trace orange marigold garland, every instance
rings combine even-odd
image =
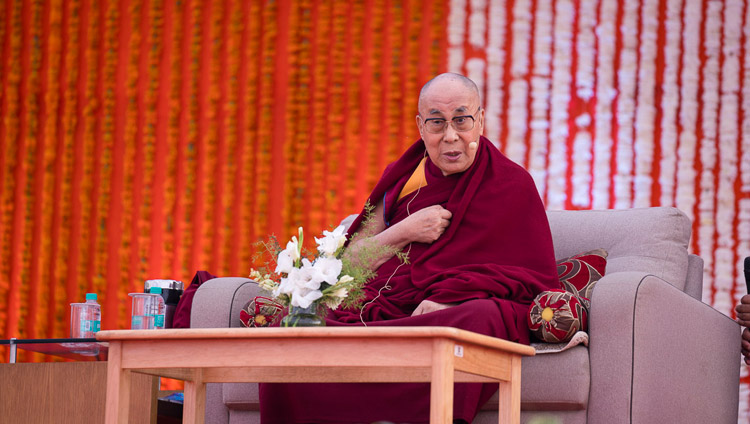
[[[356,5],[350,3],[347,12],[347,46],[345,50],[347,54],[346,63],[346,92],[344,116],[345,120],[345,133],[344,144],[339,154],[344,179],[341,192],[337,217],[326,225],[337,225],[342,218],[357,210],[361,206],[354,203],[361,201],[356,199],[356,181],[363,173],[364,169],[358,172],[358,156],[366,153],[366,149],[360,148],[359,125],[361,111],[360,96],[359,91],[365,89],[358,84],[362,71],[361,64],[364,58],[362,57],[363,45],[362,30],[363,26],[362,17],[362,4]]]
[[[0,204],[0,220],[3,230],[3,241],[8,243],[3,246],[3,257],[14,259],[13,233],[14,181],[13,171],[17,153],[17,144],[18,120],[6,120],[0,130],[4,129],[4,145],[0,147],[4,149],[5,160],[8,165],[2,164],[4,168],[2,186],[2,204]],[[18,87],[21,71],[18,60],[7,60],[6,73],[3,90],[2,105],[6,116],[18,116]],[[2,299],[7,302],[4,308],[0,308],[0,317],[7,333],[17,334],[16,324],[18,317],[17,287],[13,284],[11,280],[6,278],[1,291]],[[5,52],[6,57],[15,58],[19,56],[21,37],[20,25],[16,24],[11,26],[8,43]],[[9,12],[7,18],[16,23],[20,20],[20,8],[18,5]],[[4,275],[10,275],[13,264],[9,261],[4,261],[3,267]]]
[[[300,82],[310,70],[304,64],[304,53],[309,45],[301,42],[303,35],[304,25],[308,24],[307,20],[299,16],[304,13],[303,4],[294,4],[291,8],[288,25],[288,71],[286,112],[285,116],[286,132],[284,151],[286,161],[289,165],[285,177],[285,196],[287,208],[289,212],[286,225],[292,227],[301,225],[304,213],[302,192],[305,180],[303,176],[307,175],[305,152],[306,148],[305,137],[307,125],[306,118],[307,113],[306,102],[300,100],[307,95],[306,87]]]
[[[371,25],[372,41],[373,45],[371,59],[373,75],[367,95],[367,100],[369,104],[369,115],[362,118],[366,120],[366,132],[368,143],[370,147],[368,158],[370,165],[370,171],[367,176],[364,192],[360,199],[360,203],[364,201],[377,182],[383,170],[383,165],[379,159],[384,155],[385,146],[381,143],[382,135],[386,130],[384,116],[385,107],[383,102],[386,91],[383,84],[383,79],[385,56],[384,48],[385,44],[384,40],[387,29],[387,24],[385,17],[387,9],[383,7],[372,7],[372,13],[367,19]]]
[[[259,52],[260,62],[260,72],[258,77],[259,93],[257,104],[259,114],[257,119],[258,131],[256,150],[258,154],[258,159],[256,163],[256,194],[257,192],[255,223],[256,234],[263,234],[267,231],[268,217],[269,213],[280,213],[280,211],[271,211],[267,209],[271,195],[281,195],[281,193],[269,193],[270,187],[272,139],[272,103],[275,44],[274,42],[276,35],[275,3],[265,3],[261,12],[263,17],[259,35],[262,39]]]
[[[310,99],[311,107],[311,125],[310,150],[311,174],[309,192],[310,225],[316,228],[324,228],[326,219],[325,202],[324,194],[327,189],[325,158],[328,141],[326,123],[329,113],[327,105],[328,97],[327,89],[328,85],[328,77],[326,56],[331,50],[331,27],[330,22],[333,5],[329,2],[315,1],[312,17],[313,25],[313,31],[312,42],[314,46],[311,66],[313,74],[313,84]]]
[[[343,96],[343,87],[346,83],[344,78],[346,39],[346,33],[348,25],[346,21],[346,6],[337,4],[332,9],[330,27],[332,44],[329,51],[327,88],[328,94],[326,125],[327,130],[326,135],[325,172],[325,190],[323,194],[325,201],[325,218],[323,224],[340,219],[337,206],[340,199],[340,194],[344,185],[344,177],[342,173],[346,166],[341,163],[339,153],[343,146],[344,140],[343,111],[345,106]]]
[[[258,101],[257,99],[258,91],[249,87],[251,80],[254,84],[258,79],[259,70],[256,61],[260,60],[260,37],[255,36],[255,32],[261,27],[261,18],[259,2],[243,3],[243,20],[240,24],[243,28],[243,42],[240,46],[241,56],[241,63],[244,70],[245,80],[240,79],[240,88],[245,93],[240,105],[245,109],[238,111],[244,124],[238,128],[241,135],[243,146],[243,153],[241,171],[241,185],[243,202],[239,204],[243,214],[240,232],[246,238],[241,259],[244,264],[251,263],[252,253],[247,247],[257,240],[257,230],[254,224],[257,201],[255,194],[257,185],[256,169],[258,153],[255,143],[257,139],[256,132],[258,127],[256,110]]]

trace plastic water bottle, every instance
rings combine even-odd
[[[86,303],[77,303],[71,304],[71,338],[94,338],[96,333],[101,329],[101,310],[100,306],[97,302],[97,293],[86,293]]]
[[[166,305],[164,300],[162,296],[162,287],[152,287],[148,290],[150,294],[154,295],[152,302],[152,314],[154,317],[154,329],[165,329],[165,319]]]

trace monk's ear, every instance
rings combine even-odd
[[[417,114],[415,118],[419,133],[420,133],[421,138],[423,138],[424,140],[423,133],[423,123],[421,118],[419,114]]]
[[[480,129],[481,129],[480,133],[482,133],[484,129],[485,117],[485,109],[483,108],[481,108],[479,112],[478,121],[479,119]]]

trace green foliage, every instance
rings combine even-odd
[[[283,250],[276,236],[272,234],[268,238],[267,240],[261,240],[253,244],[256,246],[256,252],[253,256],[253,263],[272,264],[276,264],[276,259],[281,251]],[[271,272],[267,267],[267,264],[256,269],[262,274],[267,274]]]

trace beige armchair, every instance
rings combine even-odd
[[[701,302],[703,260],[687,251],[691,230],[690,220],[679,210],[672,208],[649,208],[645,209],[590,211],[548,211],[557,259],[603,247],[609,254],[606,274],[594,288],[589,316],[589,348],[581,345],[559,353],[524,358],[522,374],[522,422],[544,417],[554,417],[561,423],[736,423],[738,412],[740,355],[740,327],[736,322]],[[258,292],[257,284],[245,278],[218,278],[204,283],[196,293],[192,309],[191,322],[193,328],[240,327],[239,309]],[[209,384],[207,391],[206,423],[259,423],[257,383],[231,384]],[[482,409],[474,423],[497,423],[497,396]]]

